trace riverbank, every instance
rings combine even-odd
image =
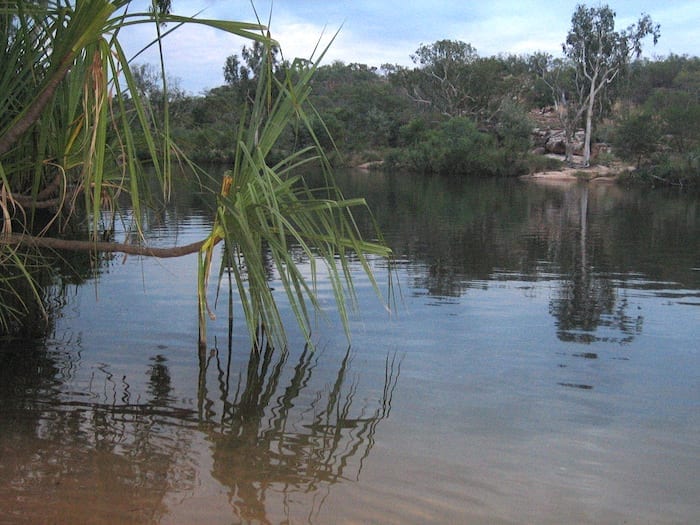
[[[520,179],[527,180],[587,181],[602,182],[615,182],[620,175],[629,173],[635,170],[633,166],[617,163],[610,165],[593,165],[588,167],[584,167],[578,164],[576,157],[574,160],[575,165],[571,167],[567,166],[557,170],[543,171],[521,176]]]
[[[559,169],[553,170],[542,171],[520,176],[519,178],[523,180],[533,180],[542,181],[546,180],[555,181],[578,181],[615,182],[620,175],[629,173],[633,171],[635,167],[618,163],[611,165],[594,165],[587,167],[580,166],[580,161],[574,158],[575,165],[571,167],[566,166]],[[367,171],[382,169],[383,161],[372,161],[359,164],[354,168]]]

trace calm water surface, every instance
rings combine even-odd
[[[352,345],[348,345],[331,309],[316,325],[314,353],[292,332],[289,351],[253,351],[236,319],[230,338],[224,300],[210,329],[210,349],[203,367],[197,362],[196,257],[160,261],[118,256],[100,261],[96,271],[56,288],[51,335],[35,342],[0,342],[0,523],[490,523],[593,523],[700,523],[700,217],[697,197],[622,189],[609,184],[539,184],[516,181],[449,182],[441,179],[351,173],[341,179],[347,195],[366,195],[396,257],[397,305],[390,316],[363,280],[358,283],[361,312],[352,319]],[[149,236],[153,244],[183,244],[200,238],[211,216],[190,192],[163,215],[150,218]],[[320,288],[330,308],[332,293]],[[378,262],[377,273],[384,278],[387,269]]]

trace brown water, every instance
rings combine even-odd
[[[196,350],[196,258],[160,261],[118,257],[101,263],[99,274],[58,288],[52,298],[53,325],[45,339],[0,342],[0,523],[552,523],[700,523],[700,223],[697,197],[627,190],[608,185],[534,185],[515,181],[447,182],[443,180],[353,173],[341,180],[348,194],[366,195],[396,255],[400,295],[395,313],[388,316],[363,280],[358,287],[362,312],[355,317],[350,348],[332,315],[317,322],[314,353],[293,333],[289,351],[252,350],[236,321],[231,339],[225,313],[211,325],[209,359],[200,366]],[[194,196],[178,203],[163,218],[153,217],[149,236],[158,244],[183,244],[200,237],[209,217]],[[332,292],[321,289],[329,307]]]

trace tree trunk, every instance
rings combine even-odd
[[[577,126],[576,125],[577,119],[569,113],[571,109],[568,105],[567,108],[567,112],[565,124],[565,161],[568,166],[573,166],[573,142]]]
[[[583,163],[584,167],[590,166],[591,148],[592,122],[596,90],[595,82],[597,75],[592,78],[587,104],[586,113],[586,121],[584,141],[583,152]]]
[[[571,112],[571,108],[563,92],[562,92],[560,101],[556,103],[556,107],[560,123],[563,125],[565,138],[565,163],[571,167],[573,160],[573,148],[572,144],[575,131],[574,119],[572,119]]]

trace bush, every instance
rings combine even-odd
[[[560,159],[543,155],[529,153],[526,158],[527,172],[530,174],[547,171],[558,171],[563,169],[565,163]]]
[[[615,144],[617,153],[622,159],[635,162],[638,169],[642,165],[642,161],[650,159],[651,155],[656,151],[658,142],[660,135],[660,130],[652,115],[648,113],[638,113],[627,116],[621,119],[616,128],[615,135]]]
[[[430,126],[422,119],[414,119],[399,129],[399,142],[401,147],[390,151],[385,157],[385,168],[394,170],[401,168],[421,173],[435,173],[450,176],[516,176],[527,172],[526,153],[529,143],[529,126],[522,125],[526,122],[510,112],[494,128],[493,134],[479,130],[472,119],[464,117],[456,117]]]
[[[667,185],[672,186],[700,188],[700,150],[696,150],[683,155],[665,153],[656,157],[651,164],[626,175],[622,178],[620,182],[659,186]]]

